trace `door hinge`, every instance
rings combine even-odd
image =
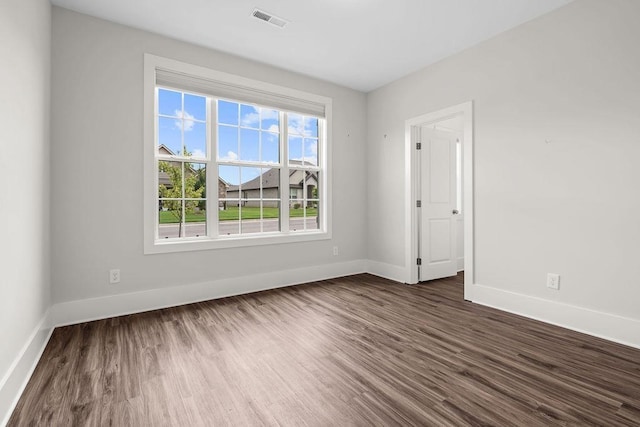
[[[421,150],[421,143],[419,142],[416,143],[416,148],[417,150]]]
[[[417,264],[419,267],[422,263],[422,262],[421,258],[417,258]]]
[[[416,203],[416,205],[419,209],[421,206],[421,200],[417,200]]]

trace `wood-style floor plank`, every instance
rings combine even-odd
[[[9,426],[51,425],[56,426],[241,426],[278,425],[293,426],[484,425],[517,426],[575,425],[640,426],[640,350],[463,301],[462,276],[410,286],[364,274],[81,324],[56,329],[9,422]]]

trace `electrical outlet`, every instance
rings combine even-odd
[[[111,284],[120,283],[121,278],[120,275],[120,269],[111,269],[109,273],[109,281]]]
[[[559,290],[560,282],[560,275],[558,274],[552,273],[548,273],[547,276],[547,287],[555,290]]]
[[[339,254],[339,250],[338,246],[334,246],[333,249],[333,254],[334,256],[338,256]]]

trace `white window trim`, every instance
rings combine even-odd
[[[332,99],[326,97],[226,73],[150,54],[144,54],[143,138],[144,206],[143,213],[144,217],[143,232],[145,254],[169,253],[202,250],[302,242],[331,239],[332,226],[332,208],[331,197],[332,191],[331,166],[331,125]],[[156,232],[158,217],[157,184],[157,173],[155,169],[156,133],[155,109],[156,69],[165,69],[205,79],[213,80],[265,93],[270,93],[325,105],[325,117],[321,131],[324,136],[324,143],[320,145],[319,165],[321,172],[320,199],[324,207],[320,220],[320,231],[291,232],[283,227],[281,232],[270,234],[266,233],[246,235],[222,236],[215,238],[187,238],[164,240],[156,240]],[[217,211],[209,209],[207,215],[208,225],[217,227]],[[288,198],[290,194],[281,191],[281,197]],[[208,175],[213,168],[208,168]],[[213,158],[211,151],[208,157]]]

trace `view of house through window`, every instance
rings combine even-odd
[[[295,233],[320,230],[319,214],[321,203],[319,188],[321,172],[318,156],[320,140],[321,119],[291,112],[157,87],[156,92],[156,165],[158,184],[158,204],[157,239],[174,239],[252,235],[259,233]]]

